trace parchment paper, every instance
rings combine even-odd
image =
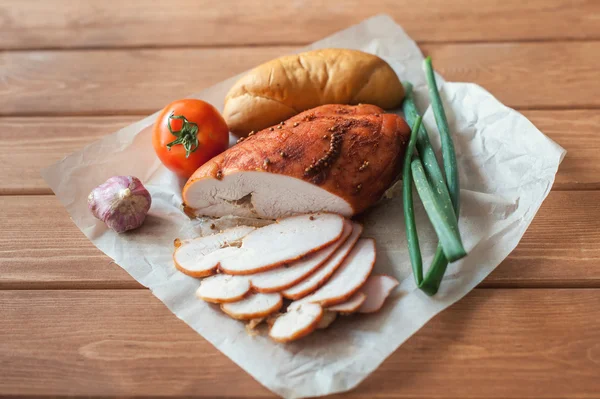
[[[182,182],[161,165],[152,148],[149,128],[157,115],[152,115],[78,151],[43,171],[43,175],[77,225],[92,242],[141,283],[149,288],[169,309],[266,387],[284,397],[295,398],[328,394],[352,389],[372,372],[407,339],[435,315],[461,298],[477,285],[515,248],[550,189],[565,151],[535,128],[523,115],[504,106],[480,86],[466,83],[446,83],[440,78],[441,91],[454,137],[461,178],[461,211],[460,228],[469,256],[451,265],[438,295],[431,299],[415,288],[406,247],[402,209],[399,183],[389,191],[388,199],[383,200],[362,219],[366,224],[365,236],[376,237],[378,253],[376,271],[395,275],[401,283],[382,311],[375,314],[341,318],[328,329],[291,344],[276,344],[264,335],[252,337],[247,334],[243,324],[222,314],[218,308],[196,299],[194,293],[200,281],[183,275],[172,266],[173,239],[191,236],[200,233],[201,223],[191,221],[180,211]],[[421,53],[416,45],[395,22],[386,16],[378,16],[313,44],[309,48],[337,47],[358,49],[376,54],[386,60],[403,80],[409,80],[415,85],[419,104],[425,111],[427,100]],[[92,189],[113,175],[134,175],[141,179],[152,194],[153,202],[150,213],[143,227],[131,233],[119,235],[109,230],[88,212],[86,198]],[[417,205],[416,211],[424,261],[428,265],[436,246],[436,239],[423,210]],[[235,81],[234,77],[193,96],[210,102],[221,110],[225,93]],[[440,147],[432,111],[428,108],[423,120],[435,145]]]

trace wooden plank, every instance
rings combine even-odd
[[[4,52],[0,54],[0,93],[0,111],[1,115],[114,114],[147,114],[159,109],[170,101],[191,94],[272,58],[291,52],[297,47],[260,47],[256,48],[124,50]],[[600,41],[594,42],[521,43],[503,44],[430,44],[422,47],[425,53],[433,56],[436,68],[449,80],[479,83],[512,108],[577,108],[600,107],[600,82],[597,78],[597,66],[600,62]]]
[[[574,189],[600,189],[600,137],[600,112],[596,110],[566,110],[556,111],[524,110],[523,114],[544,133],[568,151],[559,168],[553,188],[561,190]]]
[[[293,51],[294,47],[268,47],[264,48],[123,50],[6,52],[0,54],[0,85],[0,113],[4,115],[89,114],[94,115],[113,114],[150,114],[172,101],[199,91],[265,61]]]
[[[596,94],[600,88],[597,66],[600,61],[600,42],[551,42],[547,43],[526,43],[426,45],[422,47],[424,53],[432,56],[436,69],[449,81],[479,83],[505,104],[514,108],[572,108],[600,107],[600,101]]]
[[[538,0],[522,1],[480,0],[475,7],[470,0],[454,0],[450,8],[446,0],[427,0],[416,2],[408,0],[353,0],[341,2],[326,0],[308,0],[290,3],[282,8],[279,3],[260,0],[197,1],[177,0],[162,2],[147,0],[123,1],[111,0],[88,0],[83,4],[69,0],[30,0],[26,1],[0,0],[0,9],[3,21],[0,27],[0,48],[114,47],[129,46],[187,46],[267,44],[285,43],[302,44],[315,41],[379,13],[388,13],[416,40],[429,42],[582,39],[600,39],[600,29],[596,17],[600,11],[600,4],[593,0]]]
[[[53,196],[0,196],[0,206],[3,211],[0,215],[0,289],[140,287],[131,277],[91,244],[69,219],[67,213]],[[600,239],[600,191],[560,191],[551,193],[517,248],[499,268],[483,283],[482,287],[600,287],[600,249],[597,245]]]
[[[595,311],[589,312],[589,307],[600,308],[600,290],[475,290],[463,300],[435,318],[385,362],[382,367],[361,385],[350,397],[366,398],[373,397],[391,398],[408,397],[495,398],[554,398],[558,397],[577,398],[591,398],[597,395],[600,364],[597,354],[599,338],[596,332],[589,331],[599,322],[590,320]]]
[[[76,150],[141,118],[137,116],[117,116],[113,117],[13,117],[0,118],[0,141],[5,144],[0,147],[0,175],[4,177],[0,182],[0,194],[50,194],[51,190],[45,184],[40,175],[40,170]],[[524,114],[541,130],[566,149],[568,153],[559,170],[554,187],[556,189],[600,189],[600,135],[596,134],[600,126],[600,113],[595,110],[562,110],[560,111],[525,111]],[[35,151],[35,156],[30,155]]]
[[[32,196],[22,197],[14,196],[0,197],[0,203],[3,210],[0,214],[0,289],[43,288],[47,289],[60,288],[143,288],[107,256],[95,247],[71,221],[66,211],[54,196]]]
[[[80,149],[98,139],[140,119],[140,116],[116,116],[112,117],[28,117],[0,118],[0,142],[4,143],[0,148],[0,175],[4,177],[0,183],[0,195],[5,194],[52,194],[51,190],[44,182],[40,173],[41,169],[54,163],[73,152]]]
[[[599,269],[600,248],[597,244],[600,239],[600,191],[552,191],[544,203],[517,247],[509,256],[481,285],[491,287],[600,287],[600,267]]]
[[[0,383],[0,395],[138,396],[190,396],[212,398],[265,398],[274,396],[173,315],[146,290],[94,291],[0,291],[0,357],[5,365]],[[519,398],[594,397],[598,392],[600,325],[600,290],[501,290],[475,290],[464,299],[434,319],[402,346],[374,373],[355,390],[338,397],[371,398],[437,397],[442,398]]]

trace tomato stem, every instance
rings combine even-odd
[[[178,138],[173,141],[165,145],[169,151],[172,146],[182,144],[186,151],[186,158],[188,158],[191,153],[197,150],[199,144],[197,135],[198,131],[198,127],[197,123],[189,122],[184,115],[175,115],[172,113],[169,117],[167,124],[170,132]],[[182,120],[182,126],[180,130],[174,131],[172,128],[171,123],[171,119]]]

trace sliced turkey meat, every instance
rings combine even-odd
[[[312,294],[297,301],[292,303],[288,309],[295,309],[304,304],[309,303],[317,303],[325,307],[332,306],[346,301],[360,289],[366,282],[373,268],[376,257],[375,243],[373,239],[360,239],[346,258],[342,264],[328,281],[320,288]]]
[[[318,323],[316,327],[318,329],[324,329],[330,326],[337,318],[338,313],[333,311],[329,311],[326,309],[324,309],[322,318],[321,319]]]
[[[223,248],[235,243],[255,229],[254,227],[244,226],[240,226],[225,230],[219,233],[184,241],[174,251],[173,257],[176,268],[188,275],[195,277],[203,277],[211,275],[215,272],[218,264],[218,260],[212,259],[210,255]],[[223,255],[220,252],[219,256]]]
[[[259,319],[254,319],[248,320],[245,326],[246,333],[250,336],[254,336],[259,335],[259,332],[257,328],[265,319],[263,318],[257,318]]]
[[[249,331],[251,330],[255,330],[257,326],[258,326],[266,319],[262,318],[258,318],[256,319],[250,319],[246,325],[246,329]]]
[[[351,222],[346,220],[344,225],[344,229],[339,240],[327,247],[283,267],[279,267],[265,272],[254,274],[250,276],[252,285],[258,292],[278,292],[292,286],[302,280],[323,265],[349,237],[352,232],[353,226]]]
[[[241,320],[248,320],[262,318],[276,312],[281,308],[283,303],[281,295],[277,293],[264,294],[262,293],[257,293],[248,296],[240,301],[229,303],[225,303],[221,305],[221,310],[233,318]]]
[[[362,234],[363,228],[359,223],[353,223],[352,233],[334,254],[315,272],[297,284],[287,289],[282,292],[285,298],[295,300],[302,298],[311,293],[324,284],[333,274],[346,258]]]
[[[207,302],[220,303],[236,302],[244,298],[245,295],[249,293],[251,288],[250,281],[246,278],[224,274],[217,274],[217,275],[203,279],[201,282],[199,287],[196,292],[197,297]]]
[[[224,273],[242,275],[253,274],[275,268],[283,264],[291,262],[328,246],[339,240],[344,230],[345,220],[341,215],[326,213],[318,213],[295,216],[279,220],[275,223],[252,231],[241,240],[241,246],[234,251],[219,259],[219,267]]]
[[[299,114],[277,126],[260,131],[207,162],[192,175],[184,187],[182,195],[185,204],[194,214],[217,217],[230,215],[273,219],[298,214],[323,211],[350,216],[361,212],[376,202],[393,181],[400,169],[404,151],[410,135],[410,129],[403,119],[393,114],[386,114],[381,108],[371,105],[325,105]]]
[[[376,312],[381,309],[386,299],[392,291],[399,283],[395,278],[387,275],[371,275],[360,291],[365,294],[367,298],[358,309],[358,312],[363,313],[371,313]]]
[[[352,313],[358,310],[360,306],[364,303],[367,298],[365,294],[360,291],[356,293],[346,301],[333,306],[328,307],[326,310],[336,312],[347,314]]]
[[[200,285],[204,284],[203,292],[211,291],[211,295],[205,296],[212,299],[211,302],[221,302],[230,297],[229,291],[233,286],[237,290],[236,294],[244,295],[253,288],[259,292],[266,293],[279,292],[303,278],[313,270],[322,264],[339,248],[352,232],[352,222],[345,221],[343,234],[338,241],[326,248],[322,249],[299,260],[292,263],[288,266],[281,266],[266,272],[248,275],[232,275],[222,274],[228,276],[227,278],[223,277],[209,279]],[[223,290],[223,294],[219,295],[219,290]],[[220,258],[216,258],[218,263]],[[245,288],[246,292],[242,292]]]
[[[276,319],[269,332],[269,336],[274,340],[280,342],[289,342],[303,337],[311,333],[316,328],[324,313],[323,309],[320,305],[311,303],[305,303],[287,312]]]

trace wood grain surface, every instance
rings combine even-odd
[[[163,107],[165,103],[194,93],[270,59],[296,51],[299,47],[246,47],[242,48],[111,50],[95,50],[11,52],[0,53],[0,94],[0,115],[56,115],[149,114]],[[478,83],[491,92],[506,105],[516,108],[540,109],[600,107],[598,68],[600,64],[600,42],[552,42],[548,43],[429,44],[421,47],[424,53],[432,56],[437,70],[449,81]]]
[[[91,288],[143,288],[94,246],[72,222],[59,202],[52,196],[0,196],[0,208],[6,211],[0,215],[0,247],[5,248],[0,254],[0,289],[30,289],[57,288],[68,289]],[[549,196],[517,248],[483,283],[483,287],[600,287],[600,191],[553,191]],[[17,242],[13,237],[21,237]]]
[[[0,194],[20,195],[25,194],[52,194],[51,190],[42,179],[40,171],[77,150],[142,118],[141,116],[106,116],[102,117],[16,117],[0,118],[0,140],[3,144],[0,148],[0,175],[4,177],[0,181]]]
[[[0,118],[0,141],[5,144],[0,147],[0,175],[4,177],[0,182],[0,194],[20,195],[25,194],[48,194],[52,193],[41,177],[40,170],[58,161],[69,154],[98,139],[140,119],[142,116],[109,116],[105,117],[8,117]],[[554,189],[562,190],[571,189],[583,190],[600,189],[600,136],[597,131],[600,124],[600,113],[596,110],[526,110],[522,112],[543,132],[567,150],[567,154],[557,174]]]
[[[11,367],[3,367],[2,393],[8,395],[132,396],[191,396],[209,398],[269,398],[274,396],[177,318],[146,290],[79,290],[75,291],[0,291],[0,317],[9,328],[0,329],[0,359]],[[571,289],[549,290],[493,290],[474,290],[464,299],[435,318],[389,358],[355,390],[340,396],[346,398],[397,398],[408,397],[431,398],[521,398],[594,397],[600,370],[600,290]],[[351,327],[352,319],[340,321]]]
[[[81,47],[184,46],[229,46],[277,44],[303,44],[313,42],[374,15],[385,13],[393,17],[415,40],[424,42],[556,40],[571,39],[600,39],[600,28],[597,17],[600,12],[600,3],[594,0],[479,0],[475,3],[471,0],[453,0],[450,7],[448,0],[346,0],[342,1],[322,0],[295,0],[282,5],[277,1],[253,0],[214,1],[208,0],[177,0],[163,1],[141,0],[89,0],[82,2],[67,0],[1,0],[0,47],[17,49]]]
[[[78,149],[158,109],[170,101],[201,90],[274,57],[288,53],[376,14],[387,13],[400,23],[447,80],[479,83],[504,103],[524,113],[544,133],[569,151],[556,176],[555,185],[518,247],[478,288],[425,326],[355,390],[338,397],[361,398],[599,398],[600,389],[600,141],[600,0],[421,0],[295,0],[287,2],[260,0],[129,0],[0,0],[0,163],[0,332],[0,396],[141,397],[272,398],[268,391],[168,311],[156,298],[86,239],[40,177],[39,170]]]

